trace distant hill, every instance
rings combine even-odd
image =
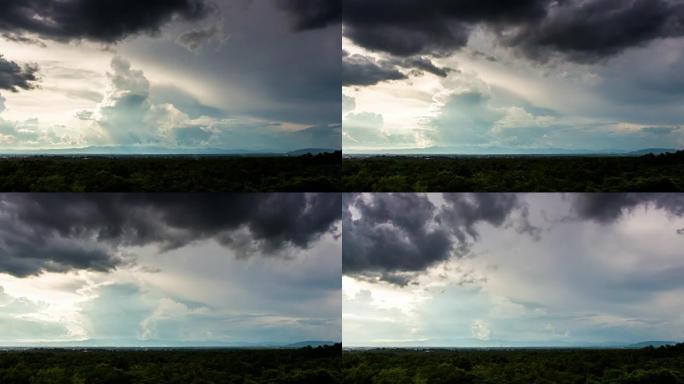
[[[307,148],[290,151],[264,150],[231,149],[213,148],[175,148],[148,146],[90,146],[88,147],[73,148],[51,149],[9,150],[1,150],[0,154],[21,156],[40,155],[48,156],[53,155],[57,156],[100,155],[114,156],[119,155],[136,155],[140,156],[149,155],[205,155],[250,156],[301,156],[307,154],[314,154],[331,153],[336,151],[335,149],[325,148]]]
[[[466,147],[455,147],[433,146],[434,147],[418,148],[388,149],[384,150],[368,151],[361,150],[355,151],[345,150],[346,154],[355,155],[353,154],[366,155],[376,154],[379,155],[439,155],[474,156],[525,155],[607,155],[615,152],[578,149],[544,148],[516,148],[494,147],[474,147],[470,148]]]
[[[669,148],[645,148],[647,149],[643,149],[635,151],[628,152],[627,154],[630,155],[638,156],[650,154],[659,155],[657,154],[673,153],[677,152],[677,149]]]
[[[76,341],[63,341],[41,342],[26,344],[11,344],[0,347],[0,350],[18,350],[40,348],[61,348],[72,349],[91,348],[95,349],[102,348],[107,349],[111,348],[115,349],[162,348],[183,348],[197,349],[210,348],[271,349],[269,348],[278,349],[282,348],[287,349],[295,349],[307,347],[307,346],[314,347],[333,345],[340,342],[324,340],[310,340],[291,343],[273,342],[238,342],[200,341],[193,342],[189,341],[145,340],[130,339],[118,340],[87,339]]]
[[[316,347],[336,344],[336,342],[327,340],[324,341],[320,340],[312,340],[308,341],[303,341],[286,345],[282,347],[289,348],[301,348],[309,346],[310,347]]]
[[[630,348],[637,349],[649,347],[655,347],[668,346],[675,345],[678,343],[675,341],[645,341],[643,342],[636,343],[634,344],[626,345],[625,348]]]
[[[436,155],[470,156],[582,156],[638,156],[650,154],[660,154],[677,152],[677,149],[669,148],[647,148],[636,150],[612,150],[606,149],[602,150],[580,149],[546,148],[516,148],[494,147],[475,147],[469,148],[445,147],[433,146],[435,147],[418,148],[390,149],[370,151],[358,150],[345,150],[345,154],[350,155],[383,155],[408,156],[415,155],[419,156]]]
[[[439,340],[427,340],[417,343],[415,341],[397,342],[385,345],[363,346],[345,346],[345,349],[355,349],[359,350],[376,349],[413,349],[418,350],[443,349],[447,350],[472,349],[578,349],[639,349],[649,347],[671,346],[679,343],[675,341],[647,341],[631,344],[623,342],[590,342],[586,341],[572,342],[555,340],[530,342],[522,341],[500,340],[493,339],[487,340],[482,340],[471,338],[470,338],[449,341]]]
[[[228,155],[248,155],[257,153],[259,152],[239,149],[198,148],[172,148],[145,146],[90,146],[88,147],[53,149],[15,150],[6,150],[2,151],[3,154],[16,155],[219,155],[223,154]]]
[[[306,149],[301,149],[293,151],[287,152],[287,155],[292,156],[299,156],[309,154],[314,155],[328,153],[332,153],[336,151],[335,149],[327,148],[304,148]]]

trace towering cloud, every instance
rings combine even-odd
[[[195,20],[201,18],[207,13],[209,6],[204,0],[164,0],[148,1],[126,0],[8,0],[0,4],[0,30],[18,36],[22,34],[33,34],[42,38],[61,41],[80,40],[84,39],[106,43],[113,43],[135,34],[143,33],[156,34],[164,24],[176,18]]]
[[[96,120],[115,142],[124,143],[148,143],[160,140],[160,120],[164,120],[166,115],[163,107],[155,106],[149,101],[150,84],[142,71],[132,69],[130,63],[123,58],[115,57],[111,63],[112,72],[108,73],[110,83],[105,97],[98,107]]]
[[[444,194],[446,204],[438,209],[424,194],[375,194],[370,195],[345,195],[343,205],[343,269],[346,274],[367,279],[380,279],[394,284],[405,285],[417,275],[431,267],[452,257],[460,257],[468,253],[473,241],[479,239],[478,224],[485,223],[498,227],[504,225],[514,211],[519,211],[526,225],[520,227],[524,231],[535,232],[526,220],[526,208],[514,194]]]
[[[157,245],[162,251],[178,248],[203,239],[214,239],[243,257],[255,253],[277,255],[290,248],[307,248],[312,242],[333,229],[340,216],[340,200],[336,195],[302,194],[281,194],[205,195],[159,194],[152,195],[134,194],[37,194],[9,194],[0,197],[0,272],[23,276],[49,271],[59,272],[77,269],[105,271],[130,261],[123,248],[133,246]]]
[[[518,49],[528,56],[540,60],[546,60],[550,55],[561,54],[574,61],[596,61],[657,39],[684,35],[684,3],[671,0],[530,0],[503,2],[490,0],[484,1],[461,0],[453,1],[429,1],[411,0],[399,2],[388,0],[369,1],[359,0],[346,0],[344,15],[345,35],[359,45],[373,51],[379,51],[402,57],[417,55],[443,56],[465,46],[473,30],[480,26],[496,34],[500,43]]]

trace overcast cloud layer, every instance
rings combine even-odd
[[[642,45],[659,38],[678,37],[684,35],[684,5],[677,1],[661,0],[633,0],[585,1],[529,0],[503,3],[495,1],[405,1],[398,4],[392,1],[376,1],[371,3],[361,0],[345,0],[344,10],[345,35],[360,45],[374,51],[384,51],[399,56],[422,54],[437,56],[447,55],[455,50],[466,46],[473,28],[479,26],[491,29],[499,35],[499,42],[505,45],[522,48],[524,53],[534,58],[544,58],[552,54],[562,54],[573,60],[595,60],[616,54],[627,48]]]
[[[343,20],[344,49],[343,66],[344,95],[355,100],[355,108],[344,112],[344,148],[350,152],[372,152],[401,149],[423,152],[494,153],[533,153],[598,151],[618,152],[653,147],[681,147],[684,143],[682,134],[684,95],[684,85],[672,76],[684,69],[684,4],[678,0],[578,1],[532,0],[505,3],[490,1],[377,1],[345,0]]]
[[[671,194],[432,194],[375,194],[371,195],[346,195],[343,207],[343,338],[347,346],[534,346],[621,345],[650,340],[684,340],[681,297],[684,286],[678,277],[684,269],[680,250],[684,241],[684,197]]]
[[[305,340],[340,340],[340,198],[331,194],[232,194],[225,195],[139,194],[9,194],[0,196],[0,309],[0,343],[12,345],[50,343],[97,345],[220,345],[289,343]]]
[[[340,148],[340,33],[341,3],[300,0],[176,0],[161,2],[68,0],[5,1],[0,8],[0,90],[3,102],[0,118],[0,150],[102,146],[237,149],[280,152],[309,147]]]

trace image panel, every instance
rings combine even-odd
[[[635,1],[566,0],[450,2],[444,1],[343,0],[343,190],[361,192],[485,191],[498,192],[609,192],[671,192],[684,190],[684,112],[684,83],[680,74],[684,69],[684,33],[681,27],[682,4],[681,0]]]
[[[239,0],[109,1],[69,0],[28,1],[0,4],[0,190],[19,192],[319,192],[338,191],[341,156],[341,1]]]
[[[54,382],[65,383],[160,383],[183,382],[262,383],[335,382],[339,372],[341,346],[341,254],[340,195],[331,194],[0,194],[0,381],[4,383]]]
[[[377,194],[345,194],[343,198],[343,378],[345,382],[420,383],[465,382],[469,383],[592,382],[601,383],[680,382],[684,374],[681,363],[684,359],[684,282],[681,277],[684,266],[684,194],[548,194],[409,193]]]

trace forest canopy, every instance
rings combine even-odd
[[[65,384],[70,383],[105,384],[171,383],[229,383],[250,384],[273,383],[277,384],[314,383],[338,383],[341,344],[295,349],[196,349],[171,350],[153,349],[149,350],[135,349],[44,349],[0,352],[0,382],[8,384],[20,383]]]
[[[18,192],[253,192],[333,192],[339,190],[341,152],[293,157],[277,156],[270,157],[210,156],[57,156],[7,157],[0,160],[0,190]]]
[[[366,192],[448,192],[633,192],[648,191],[669,192],[684,191],[684,151],[657,155],[633,156],[489,156],[485,157],[461,156],[385,156],[344,158],[342,168],[342,181],[345,191]]]
[[[475,383],[501,384],[557,383],[564,384],[587,383],[596,384],[600,383],[621,384],[659,383],[676,384],[684,383],[684,343],[675,346],[651,347],[639,349],[490,349],[459,350],[437,349],[388,349],[343,351],[343,384],[403,384],[420,383],[424,384]]]

